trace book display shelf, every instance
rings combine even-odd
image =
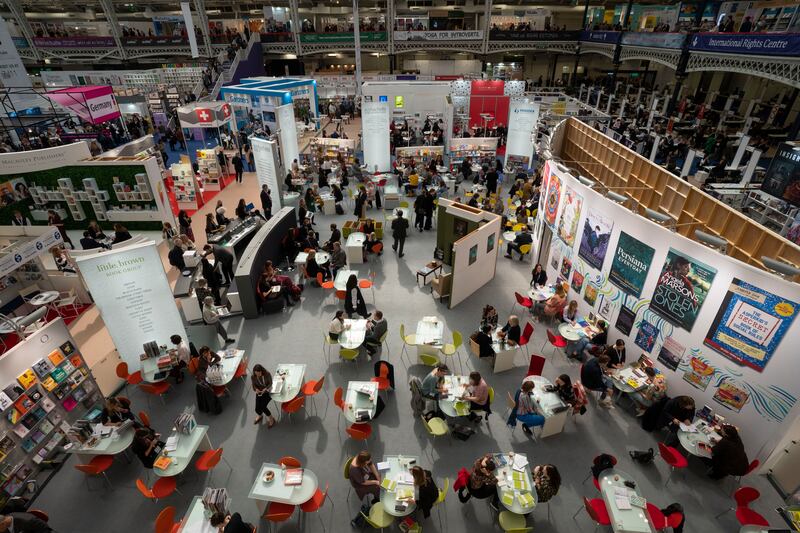
[[[75,343],[62,320],[58,319],[49,323],[7,352],[0,361],[0,409],[2,416],[0,423],[0,506],[10,498],[18,495],[26,488],[27,482],[54,473],[58,463],[53,461],[60,447],[66,444],[67,434],[72,424],[77,420],[86,418],[93,413],[99,415],[99,405],[102,398],[96,383]]]
[[[220,163],[217,155],[219,148],[212,149],[202,149],[196,151],[199,175],[202,180],[204,190],[215,191],[220,191],[223,186],[223,175]]]
[[[198,207],[198,201],[199,192],[196,178],[191,163],[183,162],[173,164],[170,168],[174,183],[173,188],[179,209],[187,209],[196,210]]]
[[[762,256],[772,257],[789,264],[800,264],[800,247],[743,214],[655,164],[600,132],[574,118],[570,118],[560,125],[561,144],[560,157],[581,173],[597,181],[604,187],[632,198],[633,208],[641,212],[646,208],[668,215],[674,222],[675,232],[693,239],[695,230],[701,230],[728,240],[727,254],[739,260],[763,269]]]

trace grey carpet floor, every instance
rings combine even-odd
[[[503,321],[514,303],[513,293],[528,288],[530,264],[499,257],[496,278],[452,311],[415,284],[415,271],[432,257],[436,232],[412,233],[406,242],[406,256],[400,260],[390,249],[375,262],[357,266],[362,277],[372,268],[376,274],[375,302],[389,319],[389,350],[379,354],[395,365],[397,390],[389,393],[387,408],[376,423],[367,447],[376,460],[387,454],[417,455],[422,466],[429,468],[440,483],[487,451],[525,451],[533,464],[552,463],[558,467],[563,481],[559,494],[550,502],[550,520],[545,505],[527,517],[536,532],[576,532],[596,529],[583,511],[573,518],[584,497],[600,497],[590,482],[584,483],[593,456],[604,451],[618,456],[620,468],[634,476],[646,498],[661,507],[679,501],[687,512],[686,532],[720,531],[733,532],[739,529],[733,513],[713,518],[729,506],[733,484],[711,482],[704,474],[703,464],[692,458],[687,472],[676,472],[665,489],[669,468],[659,459],[644,468],[630,461],[628,451],[655,448],[659,435],[644,432],[629,409],[621,406],[609,411],[591,404],[587,415],[568,421],[564,433],[532,442],[518,428],[512,433],[503,421],[505,391],[514,391],[526,373],[527,361],[519,357],[513,370],[494,376],[484,363],[469,357],[469,367],[482,371],[488,383],[496,389],[495,414],[476,428],[478,433],[466,442],[442,438],[433,443],[418,420],[411,416],[407,383],[409,375],[423,376],[428,370],[417,364],[406,370],[399,358],[402,346],[397,329],[402,322],[411,333],[424,315],[437,315],[445,319],[447,339],[453,329],[468,334],[477,327],[482,307],[489,302],[498,308]],[[326,376],[325,391],[309,402],[314,406],[269,430],[265,425],[254,427],[254,396],[247,383],[234,383],[221,415],[198,414],[198,423],[209,425],[212,444],[223,447],[230,469],[222,462],[213,474],[210,485],[227,487],[235,509],[262,531],[269,529],[259,518],[255,503],[247,497],[260,465],[288,454],[296,457],[316,473],[323,487],[328,482],[334,507],[327,501],[320,514],[327,531],[351,531],[350,520],[357,512],[355,497],[346,502],[347,482],[342,476],[343,461],[363,448],[363,443],[349,440],[332,401],[333,391],[353,379],[368,379],[374,374],[371,361],[355,366],[334,362],[328,366],[323,355],[321,336],[338,306],[322,289],[307,285],[301,304],[281,313],[253,320],[231,319],[227,327],[250,358],[250,364],[261,363],[272,371],[280,362],[303,362],[308,365],[307,380]],[[180,493],[154,504],[140,495],[134,481],[145,474],[137,459],[129,464],[120,456],[108,473],[114,487],[110,491],[93,479],[89,491],[73,457],[47,486],[34,505],[49,512],[52,526],[61,533],[136,533],[152,531],[155,518],[164,506],[175,506],[177,518],[181,518],[193,496],[200,494],[209,481],[189,468],[179,481]],[[191,378],[172,388],[164,405],[136,390],[127,391],[135,411],[147,410],[156,429],[167,435],[176,415],[194,402],[194,388]],[[443,530],[452,532],[500,529],[485,501],[473,500],[463,506],[451,490],[442,509]],[[753,476],[745,481],[762,491],[762,499],[753,506],[774,524],[780,523],[774,509],[780,501],[765,479]],[[578,368],[547,348],[544,375],[551,378],[565,372],[577,380]],[[276,528],[280,531],[321,531],[320,520],[313,515],[298,525],[299,509],[292,519]],[[189,326],[190,339],[197,345],[217,346],[220,340],[204,326]],[[530,346],[531,353],[542,353],[546,328],[535,322],[536,332]],[[326,240],[330,221],[342,224],[346,218],[317,215],[317,227]],[[440,531],[436,512],[424,525],[425,531]],[[369,309],[375,309],[371,292],[365,291]],[[461,357],[467,362],[467,349],[461,349]]]

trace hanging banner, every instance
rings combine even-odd
[[[698,51],[752,54],[770,56],[800,56],[800,34],[794,33],[769,34],[763,33],[756,34],[750,33],[730,34],[710,33],[696,33],[691,36],[688,49]]]
[[[483,39],[483,30],[464,30],[460,31],[394,31],[394,39],[401,41],[440,41],[463,40],[479,40]]]
[[[650,309],[664,318],[669,322],[690,332],[709,291],[717,270],[686,255],[670,247],[650,304]]]
[[[376,169],[381,172],[386,172],[391,170],[389,129],[390,125],[390,111],[388,102],[364,102],[362,108],[362,139],[364,155],[364,161],[367,166],[368,172],[372,172]]]
[[[538,130],[538,121],[540,105],[526,100],[511,100],[509,108],[509,115],[506,151],[506,165],[508,165],[508,159],[510,155],[523,157],[524,166],[529,166],[533,156],[535,136]]]
[[[38,256],[48,253],[52,247],[63,244],[63,237],[60,231],[55,228],[49,228],[45,233],[31,240],[25,241],[22,244],[8,248],[5,254],[0,257],[0,277],[4,277],[17,269],[23,264]]]
[[[275,112],[280,142],[280,146],[284,167],[289,169],[295,160],[299,161],[299,151],[297,137],[297,128],[295,120],[294,109],[294,105],[290,103],[281,106],[275,107]]]
[[[112,86],[82,86],[56,90],[46,93],[45,96],[77,115],[83,120],[92,124],[100,124],[121,116],[119,107],[113,94]]]
[[[22,88],[31,87],[31,82],[27,72],[14,43],[10,35],[7,22],[0,16],[0,82],[4,88]]]
[[[703,344],[740,364],[762,372],[798,313],[798,303],[771,293],[738,279],[734,278],[715,318],[710,327]]]
[[[233,117],[232,110],[229,103],[220,101],[212,102],[194,102],[180,107],[176,110],[182,128],[217,128],[232,121]]]
[[[281,187],[278,180],[279,166],[275,141],[271,141],[253,136],[249,137],[252,148],[254,162],[256,167],[256,173],[259,184],[268,186],[273,204],[272,209],[273,213],[277,212],[282,206],[281,199]]]
[[[199,53],[194,24],[189,3],[187,2],[181,2],[181,10],[186,28],[186,30],[189,41],[192,57],[195,58],[199,57]]]
[[[609,281],[618,287],[626,293],[641,298],[641,293],[655,250],[651,247],[624,232],[621,232],[609,275]]]
[[[171,335],[179,335],[183,338],[187,338],[183,322],[172,294],[159,253],[154,242],[151,241],[87,256],[75,257],[83,278],[97,306],[121,358],[134,371],[141,366],[140,356],[143,352],[143,344],[153,341],[166,346]]]

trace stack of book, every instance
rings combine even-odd
[[[209,487],[204,490],[202,497],[202,502],[204,507],[213,514],[218,512],[226,515],[230,507],[231,501],[225,488],[214,489]]]
[[[303,468],[293,468],[284,470],[284,485],[290,486],[295,485],[299,485],[302,483],[303,475]]]
[[[172,366],[172,359],[169,354],[161,356],[157,358],[157,366],[159,370],[168,369]]]
[[[184,434],[190,434],[197,424],[194,416],[190,413],[183,413],[176,419],[174,425],[177,432]]]
[[[70,428],[68,435],[71,441],[83,444],[93,436],[93,428],[87,420],[77,420]]]

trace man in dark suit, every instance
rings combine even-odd
[[[404,242],[406,238],[409,225],[408,221],[403,216],[402,211],[398,210],[397,213],[397,217],[393,220],[391,225],[394,241],[392,247],[393,250],[398,251],[398,244],[399,246],[399,256],[403,257]]]
[[[272,200],[270,195],[270,191],[267,185],[263,183],[262,188],[260,195],[260,198],[265,217],[268,221],[272,215]]]
[[[521,261],[523,258],[522,252],[520,250],[521,246],[528,244],[528,245],[532,244],[532,237],[525,227],[519,234],[517,234],[513,242],[508,243],[505,258],[512,258],[512,251],[516,251],[521,254],[520,259]]]
[[[53,531],[47,523],[32,514],[23,512],[17,512],[6,515],[0,515],[0,533],[5,533],[9,532],[18,533],[52,533]]]
[[[210,523],[213,527],[217,527],[220,533],[251,533],[253,530],[253,526],[243,521],[239,513],[227,514],[228,515],[218,512],[212,515],[210,519]]]
[[[233,268],[234,260],[234,255],[229,249],[215,244],[213,245],[206,244],[203,250],[207,253],[213,253],[215,259],[220,265],[220,269],[225,278],[225,284],[229,285],[232,281],[234,277],[234,272]]]

